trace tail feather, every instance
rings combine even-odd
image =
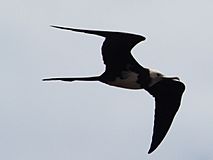
[[[46,81],[59,81],[57,80],[63,81],[67,81],[71,82],[77,79],[73,78],[46,78],[41,80]]]
[[[71,82],[76,80],[81,81],[100,81],[100,76],[96,76],[94,77],[89,77],[75,78],[46,78],[41,80],[46,81],[58,81],[58,80],[62,81],[66,81]]]

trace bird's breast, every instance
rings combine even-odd
[[[139,74],[134,72],[124,71],[123,71],[120,76],[114,78],[114,80],[106,82],[108,83],[106,84],[110,84],[109,85],[123,88],[132,89],[142,89],[141,85],[142,84],[138,83],[138,78]]]

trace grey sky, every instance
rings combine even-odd
[[[1,2],[0,9],[0,22],[1,26],[0,47],[1,52],[0,65],[1,80],[0,87],[0,159],[9,160],[116,160],[139,160],[143,159],[156,160],[190,160],[208,160],[213,159],[212,147],[213,143],[213,116],[212,87],[213,77],[212,73],[213,47],[212,43],[213,37],[213,2],[209,0],[196,1],[188,0],[162,0],[158,1],[138,0],[125,1],[117,0],[100,1],[96,0],[84,1],[62,0],[58,1],[42,0],[30,1],[10,0]],[[84,76],[101,74],[104,69],[100,52],[100,47],[103,39],[100,37],[54,29],[48,26],[52,24],[80,28],[124,31],[141,34],[147,38],[145,42],[139,43],[133,50],[133,54],[140,64],[146,67],[155,68],[168,75],[179,76],[187,86],[180,109],[167,136],[157,150],[150,155],[147,154],[151,140],[154,108],[154,99],[143,90],[135,91],[110,87],[100,83],[65,83],[61,82],[51,83],[41,82],[42,78],[57,76]]]

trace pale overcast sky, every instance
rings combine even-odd
[[[1,76],[0,91],[0,159],[5,160],[142,160],[146,159],[153,160],[213,160],[213,108],[212,93],[213,71],[213,2],[209,0],[127,0],[123,1],[119,0],[89,0],[58,0],[54,1],[46,0],[8,0],[1,2],[0,9],[0,52],[0,72]],[[132,91],[108,86],[97,82],[75,82],[71,83],[57,82],[41,82],[42,78],[57,76],[83,76],[98,75],[102,73],[104,69],[100,49],[103,38],[95,36],[60,30],[48,26],[53,24],[57,25],[81,28],[119,31],[123,31],[140,34],[146,37],[146,41],[139,43],[132,51],[134,56],[141,65],[159,70],[166,75],[178,76],[186,85],[186,90],[184,94],[181,107],[174,120],[171,128],[161,145],[151,155],[147,154],[151,141],[154,111],[154,100],[148,93],[143,90]]]

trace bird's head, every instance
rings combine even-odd
[[[158,71],[149,69],[150,78],[151,80],[149,84],[149,87],[153,86],[155,84],[160,81],[165,79],[166,81],[166,79],[175,80],[180,80],[179,77],[168,77],[164,75]]]

